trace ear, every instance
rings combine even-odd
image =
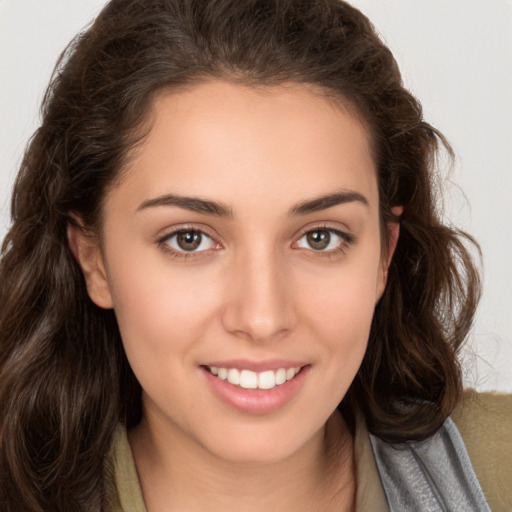
[[[395,221],[387,223],[387,229],[388,249],[382,261],[382,267],[379,276],[379,281],[377,289],[377,302],[384,292],[388,276],[388,270],[397,245],[400,232],[400,223]],[[396,206],[390,209],[395,216],[400,217],[403,212],[403,206]]]
[[[113,307],[113,302],[98,239],[97,237],[85,229],[81,220],[74,216],[73,217],[74,222],[68,220],[67,233],[68,241],[70,248],[84,275],[89,296],[96,305],[102,308],[109,309]]]

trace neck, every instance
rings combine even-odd
[[[151,427],[146,419],[128,433],[146,506],[148,512],[170,512],[176,510],[198,511],[208,510],[212,512],[234,507],[248,512],[293,510],[298,511],[333,510],[340,511],[353,509],[355,486],[352,437],[341,415],[336,410],[321,431],[317,432],[303,447],[283,460],[265,463],[233,462],[221,459],[186,440],[170,440]]]

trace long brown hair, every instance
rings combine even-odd
[[[16,182],[12,202],[12,226],[3,244],[0,274],[0,509],[7,511],[91,511],[103,509],[102,470],[116,424],[135,425],[141,416],[140,388],[125,358],[114,312],[96,307],[88,297],[83,277],[67,245],[66,227],[76,213],[91,230],[99,229],[104,195],[114,183],[132,146],[140,140],[152,99],[159,91],[190,86],[200,81],[218,78],[249,84],[305,83],[317,85],[355,107],[370,131],[378,174],[383,232],[395,205],[404,205],[398,245],[390,268],[387,288],[375,311],[368,349],[361,367],[341,407],[347,412],[356,402],[363,410],[371,432],[389,441],[422,439],[435,431],[452,410],[461,394],[461,377],[456,355],[471,325],[480,290],[478,275],[465,244],[472,238],[443,224],[437,206],[435,162],[440,147],[450,150],[441,134],[423,120],[420,103],[403,87],[397,64],[364,15],[339,0],[113,0],[104,8],[93,25],[74,40],[61,57],[44,99],[42,124],[29,144]]]

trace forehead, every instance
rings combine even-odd
[[[143,142],[133,153],[123,175],[123,181],[140,201],[164,193],[212,196],[227,203],[234,201],[257,201],[259,194],[290,203],[342,189],[354,190],[368,197],[370,203],[378,201],[375,168],[371,152],[368,132],[352,106],[324,95],[319,89],[297,84],[252,87],[214,80],[183,91],[162,93],[154,99],[149,120],[149,130]]]

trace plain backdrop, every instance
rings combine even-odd
[[[361,9],[372,21],[400,64],[405,84],[422,101],[426,120],[445,133],[455,150],[458,159],[453,167],[446,166],[443,184],[447,220],[473,234],[483,248],[484,294],[474,328],[462,358],[466,385],[482,390],[512,391],[512,75],[512,0],[353,0],[352,4]],[[57,57],[72,37],[91,21],[104,4],[105,0],[0,0],[0,239],[4,236],[9,224],[9,200],[12,184],[26,144],[39,122],[39,105]]]

